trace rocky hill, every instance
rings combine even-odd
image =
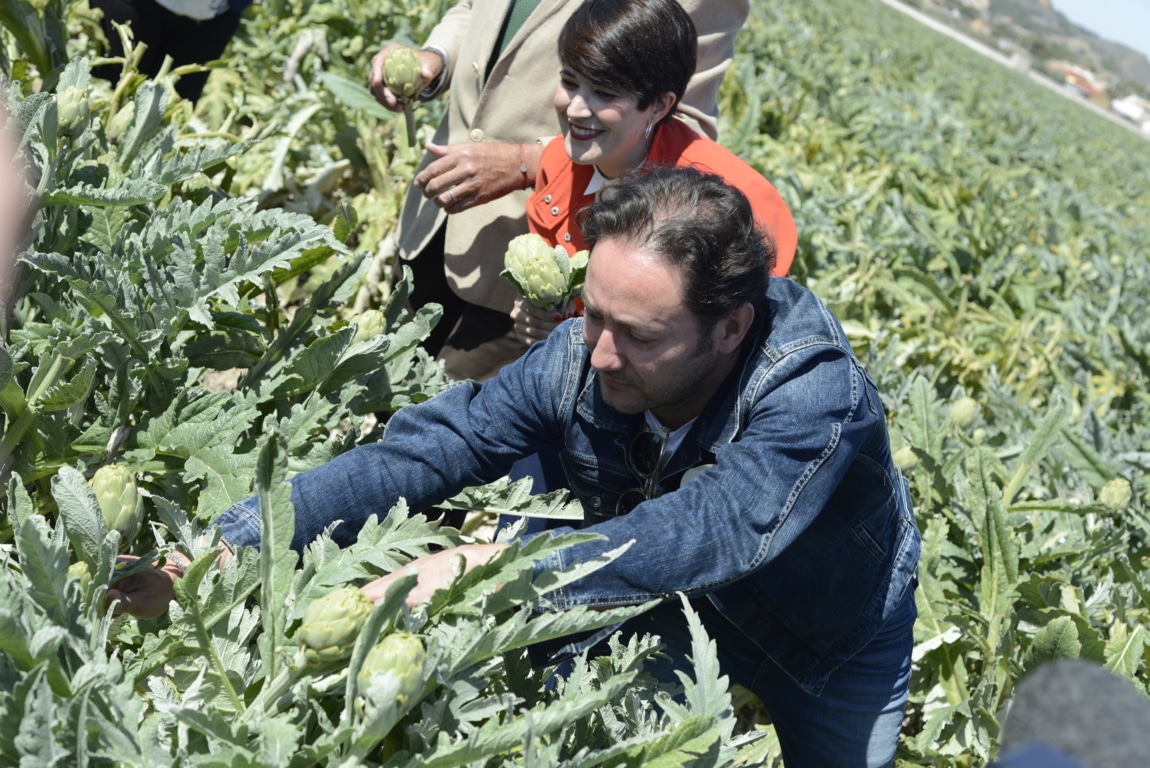
[[[1110,85],[1110,96],[1121,96],[1133,92],[1150,99],[1150,61],[1142,53],[1117,42],[1106,40],[1070,21],[1051,5],[1050,0],[911,0],[911,3],[969,34],[974,34],[999,47],[1017,46],[1029,52],[1037,66],[1049,59],[1068,60],[1101,75]]]

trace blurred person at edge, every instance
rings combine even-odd
[[[564,24],[582,0],[461,0],[445,13],[420,50],[424,90],[419,98],[429,100],[449,89],[450,101],[404,201],[397,235],[400,262],[413,270],[412,308],[435,302],[443,307],[443,318],[424,343],[426,351],[442,359],[450,378],[483,381],[523,353],[509,315],[517,293],[500,274],[507,243],[528,230],[525,215],[528,191],[534,184],[543,144],[561,132],[552,103],[555,72],[559,71],[556,41]],[[698,33],[698,63],[675,116],[714,139],[717,135],[717,96],[723,76],[733,58],[735,37],[749,14],[750,0],[678,0],[694,20]],[[389,44],[372,58],[367,85],[379,103],[396,112],[402,107],[383,81],[383,61],[396,44]]]
[[[6,308],[10,287],[10,279],[18,245],[24,234],[26,203],[24,184],[24,170],[16,155],[17,142],[11,128],[5,107],[0,102],[0,307]]]
[[[166,56],[171,56],[174,67],[192,64],[206,64],[221,57],[238,28],[244,10],[251,4],[252,0],[89,0],[90,7],[102,11],[101,27],[109,45],[106,56],[122,58],[125,54],[120,36],[112,24],[131,25],[134,41],[148,45],[139,64],[139,71],[153,79],[160,71]],[[182,75],[174,87],[181,97],[194,103],[199,99],[210,73],[206,71]],[[114,82],[120,77],[121,66],[116,63],[92,67],[92,75]]]
[[[559,35],[558,50],[562,66],[553,102],[563,132],[544,147],[527,212],[529,228],[553,245],[562,245],[570,255],[586,247],[577,222],[578,212],[595,200],[598,191],[613,178],[640,165],[691,166],[720,176],[748,196],[758,224],[772,237],[778,253],[772,275],[787,276],[799,240],[791,212],[773,185],[734,153],[673,118],[695,67],[696,32],[690,16],[674,0],[588,0],[574,12]],[[540,310],[519,296],[511,313],[518,340],[529,345],[546,337],[564,317]]]
[[[657,634],[666,652],[643,669],[670,686],[691,669],[690,635],[678,595],[686,595],[715,645],[722,675],[754,692],[770,713],[787,768],[885,768],[893,763],[909,688],[920,540],[906,482],[892,461],[881,395],[856,358],[838,321],[815,295],[795,281],[769,276],[772,246],[756,225],[746,196],[716,176],[680,168],[632,171],[607,186],[581,222],[591,251],[584,291],[585,315],[568,321],[486,382],[461,382],[392,416],[382,440],[354,448],[290,480],[296,527],[291,547],[298,553],[327,530],[341,547],[354,541],[366,520],[405,498],[412,509],[426,509],[468,486],[494,481],[522,456],[559,445],[573,494],[583,508],[582,530],[602,536],[542,557],[526,576],[571,569],[618,549],[617,559],[549,593],[545,610],[661,603],[620,626],[624,634]],[[404,599],[414,609],[464,571],[500,555],[506,544],[476,542],[422,557],[362,587],[377,602],[407,573],[415,572],[416,584]],[[152,569],[127,578],[108,593],[136,616],[167,611],[178,569]],[[215,521],[229,547],[259,547],[262,532],[258,496],[234,504]],[[579,653],[603,651],[611,629],[532,648],[536,665],[558,664]]]

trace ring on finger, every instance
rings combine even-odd
[[[448,187],[447,193],[449,197],[452,204],[457,203],[456,197],[454,191],[454,186]]]

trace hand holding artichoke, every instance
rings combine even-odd
[[[505,255],[505,269],[500,273],[513,284],[521,295],[535,306],[547,311],[564,311],[568,304],[578,297],[582,289],[589,255],[588,251],[580,251],[569,257],[562,246],[550,247],[541,236],[531,233],[518,236],[511,240]]]
[[[388,88],[394,92],[403,105],[409,147],[415,145],[415,129],[413,113],[413,104],[422,87],[421,63],[417,52],[410,48],[400,47],[391,51],[386,57],[383,67],[384,80]]]
[[[99,468],[89,482],[96,496],[107,530],[117,530],[121,537],[121,545],[125,547],[130,544],[140,530],[144,517],[143,497],[139,492],[134,473],[126,467],[115,463]]]

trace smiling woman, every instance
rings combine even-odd
[[[563,135],[548,142],[541,156],[534,191],[527,205],[528,226],[552,245],[564,247],[570,255],[587,247],[578,222],[579,212],[594,202],[603,186],[624,173],[641,166],[692,167],[718,175],[749,198],[757,225],[775,242],[777,257],[771,274],[785,277],[793,260],[798,238],[793,216],[776,189],[767,179],[730,151],[674,118],[696,63],[696,29],[690,16],[674,0],[589,0],[570,17],[559,38],[560,77],[553,100]],[[512,312],[518,339],[528,345],[547,337],[562,318],[550,317],[519,300]]]

